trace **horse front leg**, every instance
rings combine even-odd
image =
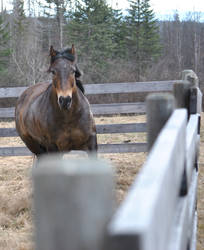
[[[97,138],[96,134],[92,134],[89,138],[87,145],[88,149],[87,148],[87,152],[89,156],[89,157],[93,157],[97,158],[97,153],[98,149]]]

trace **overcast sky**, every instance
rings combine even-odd
[[[176,10],[176,9],[180,12],[187,11],[185,12],[194,11],[199,11],[203,12],[204,10],[204,1],[202,0],[169,0],[171,1],[165,0],[150,0],[151,4],[155,11],[156,12],[167,12],[172,10]]]
[[[159,16],[165,15],[169,15],[173,14],[175,10],[179,10],[177,11],[181,13],[185,12],[194,11],[204,12],[204,0],[150,0],[151,5],[155,13]],[[114,7],[116,7],[116,3],[118,3],[118,7],[122,9],[127,9],[129,5],[128,2],[128,0],[106,0]],[[8,9],[10,9],[12,6],[8,4],[12,2],[12,0],[4,0],[4,6],[6,2],[7,3],[7,8]]]
[[[162,20],[167,19],[171,19],[176,10],[179,13],[181,18],[185,18],[186,14],[186,13],[193,12],[203,12],[204,14],[204,0],[150,0],[150,2],[151,6],[155,13],[157,18]],[[119,9],[127,9],[129,6],[128,0],[106,0],[114,7],[118,6]]]
[[[192,10],[200,11],[204,11],[204,1],[202,0],[161,0],[150,0],[151,5],[155,11],[156,12],[168,12],[172,10],[185,11],[194,11]],[[119,7],[124,8],[128,8],[128,0],[110,0],[108,1],[114,3],[118,2]]]

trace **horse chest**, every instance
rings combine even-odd
[[[77,149],[81,147],[87,141],[88,137],[83,131],[77,128],[73,128],[68,130],[60,131],[57,136],[57,140],[56,143],[59,149],[62,150],[68,150]]]

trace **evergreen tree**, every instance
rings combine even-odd
[[[142,15],[141,4],[141,0],[130,0],[130,9],[128,10],[128,14],[129,14],[126,19],[127,21],[127,47],[129,51],[128,56],[131,59],[135,60],[137,64],[141,61],[141,56],[142,36]],[[137,67],[137,75],[140,75],[140,67]]]
[[[159,39],[159,32],[156,19],[154,13],[149,4],[150,0],[129,0],[130,4],[130,8],[128,11],[128,15],[126,19],[127,23],[127,29],[128,33],[127,38],[127,45],[129,49],[128,57],[132,59],[135,62],[136,66],[137,79],[139,82],[142,72],[144,73],[147,68],[160,54],[160,48],[161,50]]]
[[[113,20],[113,40],[116,46],[115,47],[114,52],[115,50],[114,58],[121,58],[123,59],[127,57],[126,41],[127,31],[126,23],[124,19],[124,16],[122,10],[113,10],[114,17]]]
[[[83,0],[77,3],[75,11],[72,13],[72,17],[68,25],[68,31],[67,35],[69,44],[75,43],[78,49],[78,54],[80,54],[80,58],[82,59],[81,64],[83,64],[84,71],[88,72],[92,77],[92,81],[97,82],[100,74],[100,80],[104,75],[104,73],[107,69],[109,59],[113,56],[115,44],[113,39],[114,29],[113,21],[114,15],[112,10],[107,4],[105,0]],[[101,80],[105,81],[105,77]]]
[[[144,58],[147,58],[147,63],[148,61],[150,62],[155,59],[157,59],[161,52],[161,47],[160,42],[159,31],[156,19],[153,11],[149,3],[150,0],[144,0],[142,3],[142,12],[143,16],[142,17],[143,21],[142,25],[143,39],[142,47],[143,53]]]
[[[26,18],[25,16],[24,5],[24,1],[18,0],[14,0],[13,3],[13,17],[14,23],[13,22],[14,29],[18,32],[16,33],[20,33],[23,32],[24,28],[24,22]]]
[[[41,48],[43,44],[41,38],[41,26],[35,17],[26,17],[24,9],[24,1],[20,0],[13,0],[13,11],[10,18],[11,36],[12,37],[11,41],[11,45],[12,51],[10,63],[10,71],[15,72],[15,75],[10,75],[10,80],[20,85],[26,85],[35,84],[41,77],[42,66],[44,61],[44,56],[43,52]]]
[[[12,29],[11,33],[12,33],[12,43],[13,54],[15,54],[17,58],[20,52],[19,47],[25,39],[26,29],[26,18],[24,8],[24,1],[18,0],[14,0],[13,3],[13,9],[11,25]]]
[[[45,0],[45,4],[41,5],[44,11],[44,13],[48,18],[49,19],[53,17],[55,17],[54,18],[56,22],[56,27],[53,27],[53,24],[52,27],[52,31],[53,29],[53,28],[58,32],[54,33],[57,35],[57,39],[56,45],[61,48],[64,46],[64,30],[63,28],[65,23],[65,19],[67,14],[67,6],[72,2],[69,0]],[[50,27],[49,25],[48,28],[48,32],[51,32]]]
[[[11,51],[8,44],[9,44],[9,32],[8,25],[4,20],[3,12],[2,14],[1,12],[0,19],[0,73],[1,75],[6,73],[6,70],[8,66],[9,60],[9,56],[11,52]]]

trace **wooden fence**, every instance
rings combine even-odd
[[[196,250],[197,217],[196,204],[197,196],[198,164],[201,103],[202,95],[198,87],[197,78],[189,76],[189,71],[184,71],[183,76],[185,81],[174,84],[174,97],[169,94],[152,94],[147,99],[147,121],[148,155],[147,160],[130,189],[125,199],[116,211],[114,203],[114,174],[110,165],[100,160],[92,159],[85,159],[71,160],[61,159],[55,156],[46,156],[38,161],[33,171],[34,189],[35,233],[36,249],[41,250],[128,250]],[[176,102],[176,109],[173,108]]]
[[[149,153],[146,162],[129,191],[125,200],[115,212],[114,199],[114,176],[111,166],[99,160],[70,160],[51,158],[43,158],[37,163],[33,173],[34,183],[34,199],[36,234],[36,250],[79,250],[83,249],[96,250],[102,249],[111,250],[192,250],[196,249],[197,210],[196,210],[200,119],[202,95],[198,87],[198,79],[192,71],[183,71],[182,80],[158,82],[85,85],[87,95],[91,94],[168,92],[173,92],[175,99],[169,94],[156,94],[147,98],[147,109],[144,103],[129,103],[92,105],[92,109],[95,115],[104,115],[142,113],[147,112],[147,124],[125,124],[97,125],[97,134],[112,133],[120,133],[147,132],[148,144],[119,144],[99,145],[99,152],[107,153],[132,152],[142,152],[148,149]],[[16,99],[25,88],[5,88],[0,90],[0,100]],[[0,148],[0,156],[17,155],[31,155],[25,147]],[[0,108],[0,119],[14,118],[14,108]],[[0,137],[13,137],[17,136],[15,129],[7,128],[0,128]],[[176,104],[177,109],[173,110]]]
[[[172,92],[174,83],[181,83],[183,80],[171,80],[173,81],[149,82],[123,83],[94,84],[89,84],[85,85],[85,90],[87,97],[95,95],[111,94],[132,93],[144,93],[146,96],[148,93],[167,92]],[[146,111],[144,102],[137,102],[133,103],[121,103],[99,104],[92,104],[91,107],[92,111],[95,116],[102,115],[134,114],[144,114]],[[111,124],[97,125],[97,134],[127,133],[142,133],[146,132],[146,123],[134,123],[132,124]],[[146,152],[146,143],[123,143],[119,144],[99,144],[99,153],[111,153]],[[25,87],[18,87],[14,88],[0,88],[0,105],[2,101],[5,105],[5,101],[9,102],[10,100],[14,103],[22,92],[27,88]],[[25,147],[0,147],[0,156],[22,156],[31,155],[31,152]],[[14,117],[15,107],[5,107],[0,109],[0,119],[6,119],[10,118],[13,119]],[[0,137],[14,137],[19,136],[14,128],[0,128]]]

